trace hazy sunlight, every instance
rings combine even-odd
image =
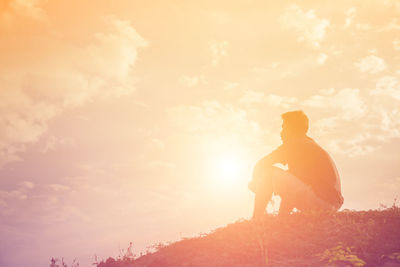
[[[218,177],[218,182],[224,185],[230,185],[238,182],[243,174],[244,167],[244,163],[240,159],[238,155],[222,154],[217,156],[215,162],[216,162],[215,171]]]
[[[208,151],[214,151],[210,153],[207,159],[207,163],[205,168],[208,186],[217,190],[228,190],[230,195],[237,195],[247,184],[250,178],[249,169],[253,163],[249,154],[246,150],[238,145],[236,146],[233,145],[229,146],[225,144],[218,144]]]

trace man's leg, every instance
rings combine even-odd
[[[271,198],[272,194],[272,191],[271,194],[265,193],[257,193],[255,194],[254,207],[253,214],[253,218],[260,218],[264,215],[265,211],[266,208]]]
[[[279,195],[281,198],[281,203],[279,211],[280,215],[288,214],[296,207],[299,211],[322,210],[332,210],[331,205],[317,197],[309,185],[304,184],[300,179],[293,175],[289,172],[281,169],[275,168],[273,176],[273,183],[274,193]]]
[[[272,197],[273,190],[272,179],[272,168],[266,168],[263,170],[255,170],[253,176],[253,180],[256,181],[255,195],[253,215],[253,219],[257,219],[262,217],[268,204]]]
[[[281,200],[279,210],[279,215],[288,215],[296,206],[296,189],[295,191],[296,186],[288,172],[278,167],[274,167],[273,183],[274,193],[280,196]]]
[[[286,196],[281,196],[281,200],[279,210],[279,215],[289,215],[291,213],[295,206],[290,199]]]

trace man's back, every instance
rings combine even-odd
[[[313,190],[321,199],[340,207],[344,201],[340,190],[340,179],[335,164],[327,152],[322,148],[311,138],[307,136],[301,136],[303,137],[292,138],[283,144],[274,151],[271,154],[275,161],[283,164],[287,164],[290,172],[301,180],[306,184],[310,185]]]

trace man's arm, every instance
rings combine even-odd
[[[279,162],[277,159],[276,155],[274,152],[276,151],[274,151],[272,152],[258,161],[254,167],[253,172],[253,179],[256,179],[266,173],[270,168],[271,170],[272,165]]]
[[[285,148],[284,145],[280,145],[280,146],[269,154],[264,157],[257,162],[254,168],[253,174],[253,178],[256,173],[262,173],[266,171],[271,168],[273,164],[279,163],[286,164]]]
[[[253,191],[254,192],[263,176],[264,177],[267,176],[269,171],[271,170],[272,165],[278,163],[282,163],[286,164],[283,159],[284,159],[283,155],[283,147],[281,146],[269,154],[258,161],[254,167],[252,176],[252,180],[249,184],[249,189]]]

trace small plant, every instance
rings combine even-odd
[[[347,247],[342,244],[340,244],[330,249],[326,249],[320,256],[322,261],[326,263],[325,265],[326,267],[343,266],[353,266],[355,267],[364,266],[366,263],[356,255],[353,253],[350,247]]]
[[[399,266],[400,264],[400,252],[397,252],[386,255],[382,255],[380,260],[382,264],[382,266]]]
[[[51,260],[50,267],[68,267],[68,265],[64,262],[64,258],[61,258],[61,260],[57,258],[51,258]],[[71,264],[70,267],[78,267],[80,266],[79,263],[76,258],[75,258]],[[60,265],[56,263],[60,263],[62,265]]]
[[[92,265],[98,266],[99,262],[98,259],[97,254],[94,254],[94,263],[93,261]]]
[[[130,244],[125,253],[123,256],[123,260],[125,261],[129,261],[134,260],[134,259],[136,255],[134,254],[133,253],[133,244],[131,241]]]

